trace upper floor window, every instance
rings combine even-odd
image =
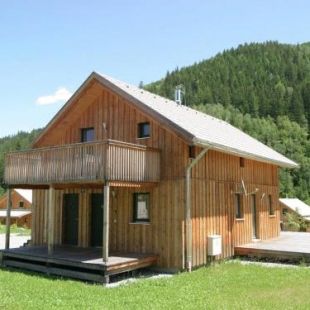
[[[24,201],[19,201],[19,208],[24,208]]]
[[[143,122],[138,124],[138,138],[146,138],[150,136],[150,123],[148,122]]]
[[[89,142],[94,141],[94,128],[92,127],[90,128],[85,128],[81,129],[81,142]]]
[[[190,144],[189,149],[189,158],[195,158],[196,157],[195,154],[196,156],[196,151],[195,146],[191,146]]]

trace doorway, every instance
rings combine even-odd
[[[63,197],[63,244],[70,245],[78,245],[78,233],[79,211],[79,198],[78,194],[64,194]]]
[[[91,204],[90,229],[90,245],[93,247],[102,247],[103,245],[103,195],[102,193],[100,194],[91,194],[90,200]]]

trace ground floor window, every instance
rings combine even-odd
[[[134,193],[133,202],[133,221],[136,222],[150,222],[150,194],[148,193]]]
[[[241,194],[235,194],[235,216],[238,220],[239,219],[243,218],[243,214],[242,199]]]
[[[274,210],[272,200],[272,196],[270,195],[268,195],[268,203],[269,215],[274,215]]]

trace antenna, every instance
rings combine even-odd
[[[246,187],[243,179],[241,176],[241,187],[236,191],[231,190],[231,194],[241,194],[246,196],[254,194],[259,191],[259,189],[257,186],[254,190],[254,191],[248,193],[246,189]]]

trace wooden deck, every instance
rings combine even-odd
[[[103,262],[102,257],[102,250],[94,248],[84,248],[69,246],[55,246],[53,255],[48,255],[47,246],[28,246],[24,247],[0,251],[0,265],[3,267],[9,267],[45,273],[51,275],[55,275],[89,281],[108,283],[111,275],[119,274],[125,272],[147,267],[157,263],[158,256],[154,254],[128,253],[114,253],[108,258],[108,262]]]
[[[246,244],[242,246],[235,247],[235,255],[238,256],[249,256],[247,257],[270,258],[287,260],[299,260],[303,259],[307,262],[310,262],[310,233],[306,232],[281,232],[281,236],[277,238],[261,241],[261,242]]]

